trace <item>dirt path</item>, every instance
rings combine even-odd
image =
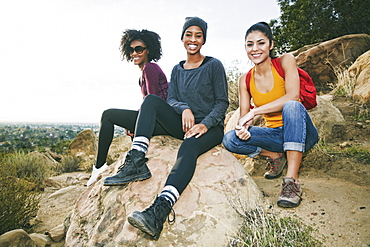
[[[287,216],[291,216],[296,215],[302,219],[304,223],[318,230],[317,235],[319,239],[321,239],[325,246],[342,247],[340,246],[368,247],[370,244],[370,192],[370,186],[359,186],[353,183],[336,178],[325,177],[319,178],[301,175],[300,180],[303,190],[303,199],[300,206],[294,209],[282,209],[276,206],[276,202],[281,189],[281,178],[272,180],[268,180],[261,176],[252,176],[263,193],[268,204],[273,206],[274,211]]]

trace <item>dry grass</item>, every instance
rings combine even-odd
[[[260,206],[252,210],[250,209],[243,212],[237,211],[243,216],[243,221],[238,234],[229,241],[229,246],[258,247],[264,247],[269,246],[273,247],[282,246],[311,246],[315,247],[324,245],[321,242],[313,237],[314,229],[303,224],[300,218],[296,217],[281,217],[276,213],[272,211],[269,212]]]
[[[348,98],[352,98],[352,96],[354,89],[356,81],[356,78],[350,75],[350,74],[347,67],[339,66],[333,68],[333,69],[338,81],[335,85],[331,85],[332,90],[331,94],[348,97]]]

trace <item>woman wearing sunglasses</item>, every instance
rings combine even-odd
[[[126,30],[121,39],[120,49],[123,58],[136,64],[142,72],[142,76],[139,80],[142,94],[144,98],[150,94],[157,95],[165,101],[167,98],[167,94],[168,84],[166,76],[158,65],[151,61],[157,61],[161,58],[162,54],[160,39],[159,35],[154,32],[146,30]],[[92,174],[86,185],[90,186],[104,170],[108,167],[106,163],[107,154],[113,138],[114,130],[114,125],[118,125],[126,129],[127,134],[131,136],[135,129],[135,123],[138,115],[138,111],[119,109],[109,109],[104,111],[102,115],[99,135],[97,160],[93,168]]]
[[[145,156],[151,137],[157,135],[168,135],[183,140],[178,152],[176,161],[166,181],[162,191],[151,206],[142,212],[135,211],[127,218],[130,224],[157,239],[162,231],[163,225],[173,206],[192,178],[196,167],[197,158],[202,154],[221,143],[223,135],[223,124],[226,110],[228,106],[228,90],[225,72],[222,64],[217,58],[201,55],[201,49],[206,40],[207,28],[207,22],[197,17],[187,18],[183,28],[181,38],[187,54],[187,59],[174,66],[171,75],[171,82],[169,86],[167,102],[155,95],[147,95],[141,107],[137,122],[132,148],[127,154],[124,164],[114,176],[105,178],[104,185],[124,185],[131,182],[151,178],[151,173],[146,164],[148,160]],[[156,196],[148,193],[149,197]]]
[[[238,125],[232,130],[225,134],[223,141],[225,148],[232,152],[253,157],[259,155],[267,157],[268,163],[267,167],[269,171],[264,174],[265,178],[272,179],[280,177],[285,166],[288,166],[287,172],[283,180],[281,193],[277,202],[277,206],[290,208],[300,206],[302,191],[298,179],[298,173],[303,153],[311,149],[316,143],[318,139],[318,134],[305,107],[299,102],[300,90],[300,81],[295,58],[290,54],[285,54],[278,58],[285,75],[283,79],[273,64],[278,60],[271,55],[274,43],[271,29],[267,23],[261,21],[251,26],[247,31],[245,37],[245,46],[248,57],[255,65],[251,70],[249,87],[247,86],[246,79],[247,74],[242,75],[239,80],[240,119]],[[263,115],[266,123],[266,127],[252,126],[253,118],[258,115]],[[256,107],[251,110],[250,103],[252,97]]]

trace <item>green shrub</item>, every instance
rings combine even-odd
[[[62,158],[61,163],[58,163],[56,167],[55,166],[55,170],[58,174],[63,173],[74,172],[79,170],[80,168],[80,164],[82,160],[80,157],[70,154],[65,154],[67,155],[63,155]]]
[[[15,152],[17,153],[4,155],[0,163],[0,170],[2,170],[6,176],[11,176],[29,181],[38,185],[42,184],[45,179],[50,175],[50,173],[52,162],[47,158],[41,154],[37,153],[30,153],[26,154],[23,152]]]
[[[365,122],[370,120],[370,108],[366,105],[361,105],[360,107],[356,107],[355,110],[355,114],[354,119],[357,121],[361,121]]]
[[[34,184],[22,179],[17,178],[12,176],[7,176],[8,171],[3,171],[6,169],[1,169],[0,173],[0,234],[1,234],[14,229],[27,229],[29,220],[35,216],[39,207],[40,198],[40,194],[34,190]],[[15,167],[9,167],[12,169]],[[14,171],[10,171],[11,174]]]

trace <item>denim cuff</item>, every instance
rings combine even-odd
[[[285,151],[295,151],[304,152],[305,148],[305,144],[293,142],[285,142],[283,145],[284,152]]]
[[[247,155],[251,158],[253,158],[261,153],[262,149],[261,147],[256,147],[256,151]]]

